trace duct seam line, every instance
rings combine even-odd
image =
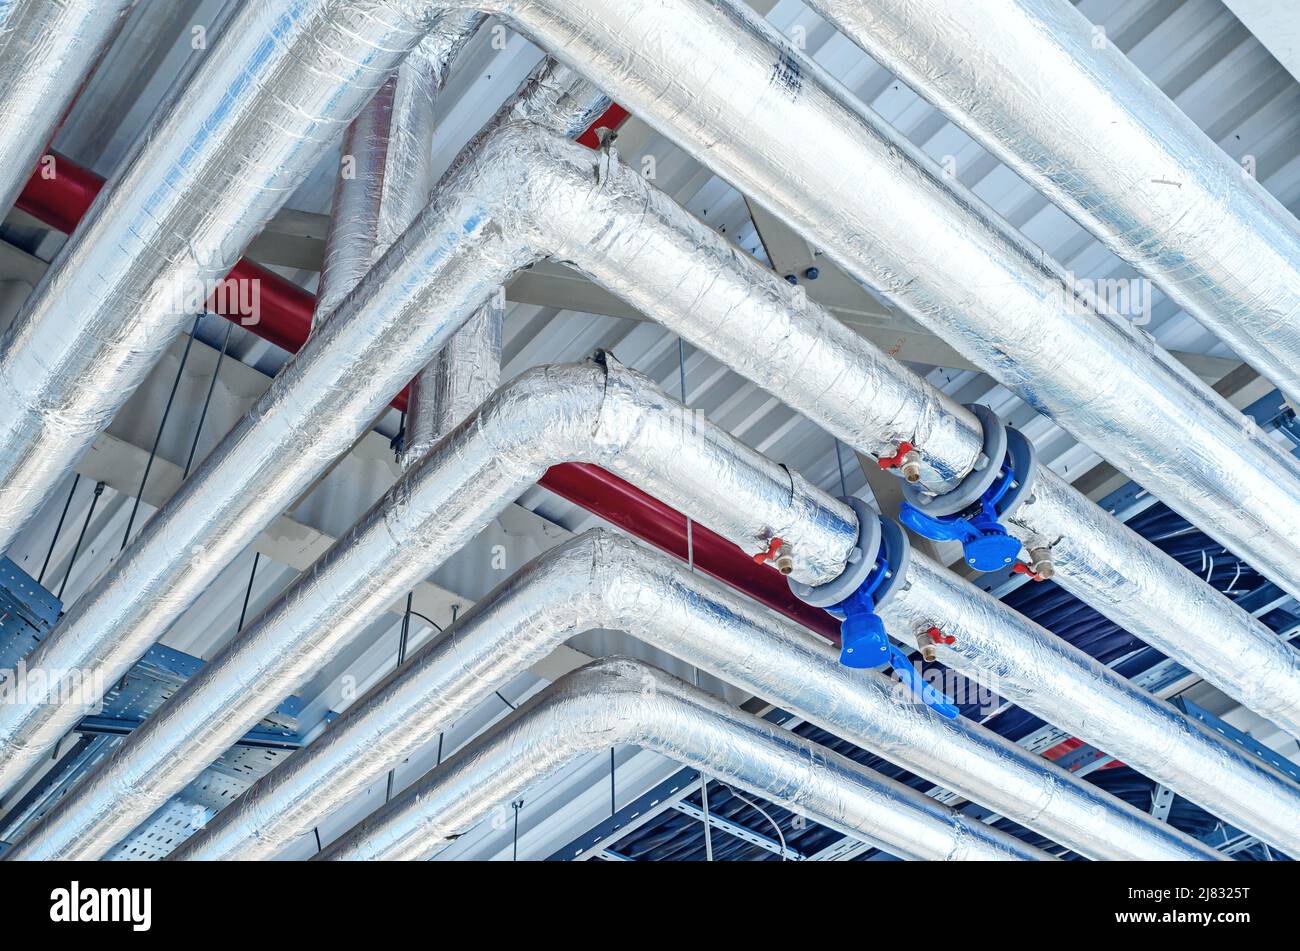
[[[313,324],[326,320],[369,270],[426,207],[432,192],[432,153],[435,130],[434,99],[447,75],[440,63],[450,62],[453,53],[434,42],[438,33],[430,33],[350,126],[343,144],[343,166],[337,183]],[[402,453],[403,465],[427,451],[434,440],[411,439],[411,434],[427,429],[431,415],[423,397],[428,367],[412,380]],[[455,52],[468,40],[477,24],[477,18],[453,36]],[[491,394],[499,381],[499,370],[469,407],[473,409]],[[464,327],[453,336],[453,342],[467,332]]]
[[[629,17],[613,0],[492,0],[485,5],[588,78],[704,164],[777,214],[859,280],[876,289],[1038,410],[1047,415],[1292,594],[1300,596],[1300,469],[1295,459],[1247,425],[1243,415],[1181,368],[1149,335],[1122,318],[1083,307],[1064,271],[922,153],[750,10],[734,0],[664,0]]]
[[[642,662],[609,657],[570,673],[458,753],[329,849],[321,858],[423,860],[520,793],[584,754],[627,743],[651,749],[797,812],[843,834],[880,842],[899,857],[928,860],[1048,860],[1050,856],[978,821],[966,818],[916,791],[859,766],[840,755],[729,706]]]
[[[780,527],[798,559],[795,574],[840,573],[857,536],[856,518],[848,506],[814,489],[817,500],[791,499],[788,473],[705,420],[684,428],[681,409],[644,378],[605,356],[604,362],[534,369],[502,388],[468,420],[449,434],[310,569],[214,658],[48,816],[44,826],[79,827],[74,848],[106,850],[167,799],[177,779],[195,776],[364,627],[364,618],[374,617],[458,550],[553,463],[575,458],[598,463],[638,483],[749,550],[762,550],[769,526]],[[63,726],[40,705],[23,707],[46,737]],[[11,763],[24,764],[20,750],[4,749]],[[343,322],[328,321],[323,333],[334,332]],[[70,703],[57,710],[75,715]]]
[[[417,463],[440,438],[462,421],[487,399],[496,388],[500,380],[502,328],[504,316],[504,288],[498,288],[491,298],[456,332],[428,366],[412,381],[402,449],[402,464],[405,469]]]
[[[838,0],[812,0],[811,5],[881,64],[930,101],[993,154],[1096,234],[1120,258],[1129,262],[1281,389],[1293,404],[1300,399],[1300,233],[1295,217],[1242,166],[1217,145],[1067,0],[998,0],[977,5],[935,0],[881,0],[868,4]],[[987,71],[996,62],[997,80]]]
[[[354,288],[387,246],[379,247],[384,215],[395,202],[391,189],[386,189],[388,173],[400,165],[409,168],[411,162],[420,160],[417,155],[396,156],[389,162],[390,138],[399,82],[405,91],[404,99],[409,102],[415,99],[407,90],[418,82],[419,72],[410,68],[412,57],[408,57],[398,73],[384,84],[348,128],[341,147],[341,158],[324,249],[315,308],[312,319],[314,332]],[[395,153],[403,141],[409,143],[418,137],[417,133],[407,138],[398,136],[392,147]],[[423,210],[423,201],[414,210]]]
[[[176,852],[178,859],[250,859],[276,856],[455,721],[529,665],[578,633],[598,629],[623,630],[647,644],[751,693],[1094,859],[1217,859],[1213,851],[969,720],[941,718],[922,705],[904,702],[892,681],[881,673],[840,667],[835,650],[788,622],[772,616],[666,556],[647,550],[620,536],[596,528],[551,549],[511,576],[449,628],[355,702],[311,745],[260,781]],[[38,855],[49,844],[37,839],[17,845],[19,855]]]

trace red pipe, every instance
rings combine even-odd
[[[50,153],[45,157],[54,160],[46,167],[44,157],[16,202],[16,206],[34,217],[66,234],[70,234],[85,214],[105,181],[91,170],[82,167],[58,153]]]
[[[258,280],[262,313],[270,318],[256,325],[244,323],[245,317],[236,311],[226,312],[220,306],[226,298],[236,304],[240,295],[217,295],[213,301],[213,312],[240,323],[259,336],[290,352],[295,352],[303,345],[310,327],[315,301],[314,296],[291,282],[244,258],[234,266],[228,277],[242,281]],[[16,201],[16,208],[69,235],[88,210],[105,181],[98,175],[63,156],[55,154],[52,175],[39,166]]]
[[[600,145],[599,130],[603,129],[616,130],[629,118],[629,112],[616,103],[612,103],[602,115],[598,117],[586,131],[576,139],[578,143],[595,150]]]
[[[609,472],[592,465],[571,463],[554,466],[541,478],[539,484],[679,559],[687,559],[687,517]],[[839,622],[824,611],[801,602],[790,591],[784,577],[771,567],[760,565],[729,541],[696,523],[691,537],[695,567],[833,641],[839,642]],[[260,281],[259,321],[244,325],[238,312],[215,311],[292,354],[303,346],[309,333],[315,298],[297,285],[248,260],[240,260],[231,271],[233,279]],[[104,180],[64,156],[55,156],[54,175],[47,178],[39,167],[17,201],[17,208],[68,234],[90,207]],[[596,127],[615,127],[628,116],[619,106],[611,106],[578,141],[594,145]],[[405,391],[392,402],[397,409],[406,409]],[[221,305],[220,296],[212,304]]]
[[[556,494],[617,525],[633,535],[682,560],[688,557],[687,518],[681,513],[602,468],[584,463],[568,463],[551,467],[538,483]],[[694,563],[700,570],[741,591],[784,615],[838,643],[840,622],[824,611],[806,604],[793,595],[783,576],[773,568],[757,563],[727,539],[696,523],[691,526],[690,546]]]

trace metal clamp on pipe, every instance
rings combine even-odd
[[[1007,568],[1015,563],[1021,548],[1020,540],[1009,534],[1000,520],[1011,512],[1031,488],[1036,470],[1035,452],[1031,443],[1019,432],[1003,425],[993,411],[981,405],[969,405],[983,426],[984,440],[979,466],[948,492],[934,497],[912,483],[902,487],[906,500],[900,507],[899,519],[907,527],[925,537],[936,540],[962,542],[965,562],[977,571],[984,572]]]
[[[957,718],[959,711],[952,701],[923,680],[904,652],[890,642],[878,611],[891,600],[906,578],[911,549],[906,534],[897,523],[882,518],[864,501],[850,497],[843,499],[858,517],[859,535],[845,571],[836,579],[816,586],[790,581],[791,590],[806,603],[822,608],[841,620],[841,665],[858,669],[892,668],[917,699],[947,718]]]

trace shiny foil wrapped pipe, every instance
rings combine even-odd
[[[590,127],[608,107],[610,100],[578,72],[548,56],[532,70],[516,92],[470,140],[445,171],[438,188],[448,187],[462,175],[464,171],[504,126],[527,123],[545,128],[565,138],[577,137]]]
[[[979,455],[980,435],[976,419],[810,302],[795,300],[792,289],[705,228],[615,159],[537,133],[525,124],[503,128],[479,147],[442,198],[350,300],[345,330],[316,336],[278,379],[265,398],[55,631],[35,656],[68,669],[106,670],[109,683],[155,640],[227,562],[326,468],[340,447],[349,445],[419,364],[516,266],[549,253],[503,242],[511,234],[573,261],[624,298],[865,452],[891,452],[902,437],[917,443],[936,467],[959,478]],[[0,780],[11,782],[75,722],[80,711],[48,705],[0,708]],[[1180,568],[1115,523],[1103,519],[1110,536],[1080,534],[1092,547],[1061,547],[1063,575],[1076,551],[1081,569],[1065,580],[1101,578],[1094,566],[1138,554],[1152,586]],[[1167,602],[1180,613],[1206,612],[1189,631],[1222,628],[1224,638],[1209,637],[1198,649],[1233,654],[1238,631],[1259,639],[1273,636],[1219,595],[1202,596],[1193,604]],[[1232,688],[1234,665],[1192,666],[1242,699],[1251,691]],[[1124,619],[1140,636],[1163,637],[1162,619],[1150,613],[1134,619],[1130,608]],[[1115,610],[1114,586],[1095,595],[1073,587],[1104,610]],[[280,443],[311,450],[291,453],[294,466],[285,467]],[[508,225],[489,228],[485,207]],[[456,223],[473,220],[482,227],[467,230]],[[521,192],[516,181],[538,186]],[[187,557],[198,546],[205,558]]]
[[[783,618],[776,617],[675,560],[608,531],[595,528],[542,554],[497,587],[451,626],[353,704],[310,745],[263,778],[176,851],[172,857],[197,860],[273,858],[311,833],[312,829],[526,668],[578,633],[600,629],[620,630],[1032,829],[1090,858],[1116,860],[1219,859],[1216,852],[968,719],[949,720],[906,698],[885,674],[841,667],[836,649]],[[19,856],[44,854],[38,838],[18,845]]]
[[[1097,506],[1049,469],[1040,465],[1031,493],[1007,519],[1007,528],[1030,548],[1050,546],[1055,570],[1053,580],[1117,624],[1226,692],[1229,697],[1300,738],[1300,653],[1265,624]]]
[[[1252,171],[1223,151],[1068,0],[985,0],[979,4],[932,0],[810,0],[810,5],[879,62],[940,109],[985,148],[1099,237],[1114,254],[1130,263],[1281,390],[1293,405],[1300,405],[1300,226],[1287,208],[1258,183]]]
[[[33,702],[0,704],[0,794],[13,786],[82,716],[81,692],[64,691],[52,672],[76,672],[79,685],[113,683],[148,649],[264,527],[300,496],[362,434],[389,401],[481,303],[518,268],[537,260],[522,225],[534,196],[514,191],[519,165],[505,164],[501,176],[477,162],[478,154],[462,163],[453,185],[442,189],[411,232],[373,268],[355,294],[346,297],[335,326],[322,326],[253,407],[27,659],[28,681],[18,686]],[[539,72],[504,109],[552,117],[565,129],[593,106],[590,88],[564,70]],[[450,58],[478,23],[478,17],[458,14],[436,19],[429,34]],[[345,241],[356,260],[370,254],[369,242],[381,240],[377,207],[370,205],[367,230],[350,233]]]
[[[445,84],[451,63],[477,31],[484,16],[471,12],[445,17],[427,34],[349,127],[341,148],[342,161],[334,197],[313,322],[313,326],[333,312],[370,269],[428,205],[433,185],[432,154],[435,125],[434,103]]]
[[[490,396],[500,382],[502,333],[505,305],[504,288],[500,288],[452,338],[411,383],[400,458],[404,468],[417,463],[443,435],[462,421]],[[578,74],[548,58],[533,70],[523,85],[465,147],[443,177],[443,182],[455,182],[459,169],[497,129],[510,122],[529,121],[569,139],[582,134],[608,106],[608,99]]]
[[[853,444],[891,452],[896,437],[952,446],[939,457],[976,461],[981,439],[975,418],[943,396],[934,407],[916,399],[926,385],[821,309],[809,304],[804,312],[769,273],[693,219],[610,153],[599,155],[526,122],[515,122],[484,140],[441,188],[427,209],[281,373],[253,407],[28,659],[28,670],[83,671],[83,682],[112,683],[149,648],[232,560],[356,441],[392,397],[469,316],[521,267],[552,255],[575,261],[681,336],[810,412],[823,397],[845,407],[831,413],[854,437]],[[10,788],[82,715],[80,706],[60,702],[56,679],[29,677],[24,691],[39,702],[0,705],[0,791]],[[646,229],[653,221],[678,228],[651,241]],[[639,268],[638,287],[626,280],[622,267]],[[538,84],[548,97],[564,86]]]
[[[1292,855],[1300,852],[1300,785],[1247,751],[1220,736],[1026,618],[919,552],[913,551],[906,575],[908,585],[880,612],[891,635],[911,642],[933,625],[955,641],[935,646],[940,663],[993,684],[996,693],[1111,755],[1219,817]]]
[[[325,320],[428,204],[435,182],[432,173],[432,153],[435,124],[434,102],[447,77],[446,67],[481,24],[481,14],[464,13],[456,31],[432,30],[349,128],[342,147],[343,163],[352,163],[347,174],[339,174],[312,325]],[[412,384],[401,457],[404,467],[427,452],[436,439],[488,398],[500,382],[500,310],[486,305],[457,332],[430,365],[419,372]],[[420,382],[432,374],[435,398],[446,388],[463,393],[464,399],[448,398],[460,413],[448,426],[435,422],[443,414],[429,407],[429,383]],[[444,365],[451,348],[456,347],[456,373],[449,374]],[[447,39],[456,44],[454,49],[444,48]]]
[[[380,234],[385,219],[385,198],[391,215],[405,211],[407,197],[416,203],[411,219],[428,203],[420,200],[405,190],[389,188],[389,138],[393,127],[395,99],[400,76],[408,103],[422,103],[423,97],[413,94],[420,72],[408,68],[416,55],[410,54],[396,75],[386,82],[348,128],[342,144],[339,175],[336,181],[312,321],[312,331],[344,300],[392,241],[380,248]],[[428,170],[432,157],[424,158],[419,154],[406,154],[394,157],[393,165],[408,169],[416,162],[416,173],[405,179],[406,185],[419,176],[420,163]],[[420,137],[418,131],[408,136],[398,136],[394,145],[415,143]],[[428,149],[432,149],[432,100],[427,109],[429,134]],[[417,109],[414,120],[424,119],[424,110]]]
[[[613,657],[596,661],[560,679],[335,843],[320,858],[338,860],[421,860],[429,858],[488,815],[574,760],[617,744],[633,744],[653,751],[773,802],[850,837],[881,845],[899,858],[934,861],[1051,860],[1047,854],[977,820],[966,817],[915,790],[748,713],[743,712],[643,662]]]
[[[1048,416],[1293,595],[1300,596],[1300,464],[1124,317],[1097,312],[1082,302],[1063,270],[912,144],[738,0],[670,0],[640,5],[632,15],[620,0],[483,0],[482,9],[502,16],[729,182],[757,199],[862,282],[872,286],[1042,413]]]
[[[582,272],[859,450],[875,456],[891,455],[903,439],[920,448],[929,473],[959,478],[972,470],[980,454],[981,429],[973,414],[857,334],[683,210],[634,171],[620,167],[616,152],[595,155],[570,144],[537,138],[535,167],[555,170],[550,179],[553,203],[544,217],[555,257],[574,262]],[[1039,467],[1033,504],[1022,505],[1009,526],[1026,544],[1051,546],[1061,584],[1102,613],[1220,687],[1247,706],[1300,737],[1300,656],[1261,623],[1077,492],[1046,467]],[[634,223],[625,228],[609,228],[610,220]]]
[[[833,579],[843,570],[858,538],[858,525],[851,509],[669,399],[646,378],[622,367],[608,354],[601,361],[533,369],[505,386],[382,497],[369,512],[232,642],[228,644],[48,814],[15,854],[65,858],[101,856],[228,748],[398,598],[446,561],[553,464],[568,461],[596,462],[753,553],[765,551],[774,534],[785,539],[794,560],[792,576],[816,582]],[[325,324],[326,334],[342,323],[333,319]]]
[[[504,289],[500,288],[451,338],[429,365],[422,370],[410,386],[401,460],[405,468],[417,464],[439,439],[466,418],[491,395],[500,383],[502,335],[505,300]]]
[[[245,247],[294,190],[421,37],[425,29],[397,11],[394,0],[301,0],[291,4],[244,3],[182,86],[169,96],[84,218],[0,343],[0,553],[39,511],[50,492],[134,392],[187,321],[215,290],[235,298],[255,321],[257,287],[221,284]]]
[[[28,666],[97,672],[109,684],[149,647],[230,561],[364,431],[390,397],[479,305],[520,266],[551,254],[570,261],[669,328],[864,452],[890,455],[903,438],[923,447],[930,473],[957,479],[971,469],[979,455],[982,435],[973,415],[906,369],[690,216],[609,152],[598,155],[523,123],[511,123],[481,142],[427,211],[364,281],[332,328],[313,337],[257,404],[38,649]],[[1162,575],[1184,571],[1116,522],[1092,520],[1110,534],[1083,533],[1060,549],[1063,580],[1104,611],[1117,610],[1114,584],[1094,592],[1079,589],[1105,577],[1095,566],[1134,559],[1145,567],[1143,585],[1160,585]],[[0,790],[10,785],[80,718],[80,709],[51,703],[0,706]],[[1194,605],[1166,600],[1174,619],[1202,610],[1187,632],[1223,630],[1193,652],[1217,651],[1230,657],[1242,632],[1258,640],[1273,635],[1219,595],[1201,595]],[[1162,618],[1123,609],[1138,636],[1165,637]],[[1252,694],[1234,683],[1232,663],[1206,669],[1192,667],[1241,698]],[[1067,488],[1066,502],[1086,504]]]
[[[469,190],[447,192],[426,211],[424,229],[378,263],[361,289],[349,297],[337,320],[328,321],[281,373],[245,417],[228,434],[27,659],[26,704],[0,703],[0,792],[10,789],[85,713],[47,672],[77,672],[80,684],[110,684],[123,675],[257,535],[348,451],[392,398],[502,279],[484,271],[484,261],[494,262],[506,275],[534,258],[509,230],[496,227],[484,215],[484,200]]]
[[[0,0],[0,217],[8,214],[75,98],[115,38],[135,0]],[[57,175],[57,165],[49,170]]]
[[[980,454],[981,430],[974,416],[687,214],[641,177],[619,168],[614,152],[600,157],[554,146],[537,165],[558,167],[571,190],[566,204],[547,210],[554,257],[568,260],[604,286],[863,453],[891,456],[905,439],[923,452],[923,485],[941,492],[973,469]],[[1254,710],[1300,737],[1300,659],[1271,630],[1091,503],[1047,469],[1039,467],[1042,490],[1018,514],[1011,527],[1024,542],[1052,546],[1059,582],[1074,594]],[[1214,471],[1236,470],[1231,455],[1210,460]],[[608,228],[611,215],[637,224],[625,229]],[[593,175],[602,183],[599,191],[588,188]]]

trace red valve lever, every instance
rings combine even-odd
[[[937,644],[951,645],[955,643],[955,637],[950,635],[943,634],[937,627],[931,626],[926,632],[933,642]]]
[[[768,549],[753,556],[755,562],[761,565],[766,563],[775,557],[783,542],[782,538],[774,537],[771,541]]]
[[[1017,562],[1012,569],[1013,573],[1022,574],[1026,575],[1036,582],[1041,582],[1045,580],[1042,575],[1033,571],[1027,564]]]
[[[901,465],[905,456],[915,448],[910,442],[904,441],[899,444],[896,454],[892,457],[885,458],[883,457],[878,460],[879,467],[886,470]]]

